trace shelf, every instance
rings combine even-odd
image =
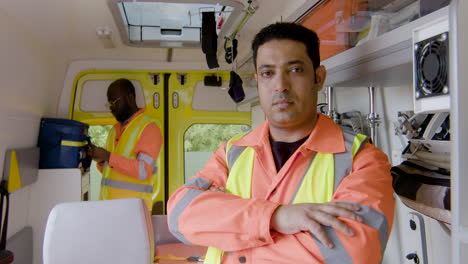
[[[412,83],[412,40],[413,30],[432,22],[449,14],[449,7],[445,7],[380,36],[343,52],[322,62],[327,67],[327,78],[325,82],[325,86],[360,87],[372,86],[381,87],[386,87]]]

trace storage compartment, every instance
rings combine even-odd
[[[300,21],[302,25],[313,30],[318,34],[320,41],[320,55],[322,60],[327,59],[354,47],[376,38],[385,33],[405,25],[417,19],[442,8],[448,5],[449,0],[439,0],[435,1],[425,0],[330,0],[322,0],[310,10]]]
[[[84,162],[86,157],[86,149],[89,137],[87,135],[88,125],[74,120],[49,118],[42,118],[41,120],[39,137],[38,142],[38,147],[40,147],[40,156],[39,169],[55,168],[79,168],[81,163],[82,167],[87,168],[89,166],[88,162]]]

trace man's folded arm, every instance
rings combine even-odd
[[[272,242],[269,223],[271,216],[279,204],[259,199],[244,199],[228,193],[210,190],[210,188],[225,188],[227,177],[227,169],[225,161],[224,143],[212,156],[204,169],[199,172],[174,193],[168,201],[168,217],[170,230],[177,238],[185,243],[209,246],[214,246],[225,251],[232,251],[261,246]]]
[[[356,155],[353,162],[353,168],[352,173],[345,177],[338,187],[331,201],[353,203],[359,205],[362,209],[356,213],[362,217],[364,221],[361,223],[344,218],[339,218],[345,223],[354,231],[355,235],[350,237],[334,230],[327,229],[327,233],[333,236],[338,247],[342,247],[344,252],[348,253],[352,263],[380,263],[388,240],[393,222],[394,210],[393,188],[391,183],[392,179],[390,173],[391,166],[388,162],[387,156],[381,151],[371,144],[366,144]],[[332,258],[330,263],[334,263]]]

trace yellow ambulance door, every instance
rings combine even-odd
[[[137,104],[157,120],[163,136],[164,142],[159,157],[157,186],[153,199],[153,214],[164,214],[166,202],[170,195],[190,177],[203,167],[220,143],[234,135],[250,128],[251,119],[249,110],[238,111],[238,105],[234,103],[228,94],[230,72],[216,72],[188,71],[184,72],[168,71],[136,71],[94,70],[80,73],[76,78],[72,97],[70,103],[70,118],[79,121],[89,124],[93,143],[104,147],[107,136],[107,132],[116,121],[106,106],[107,100],[107,88],[112,81],[121,78],[126,78],[132,81],[136,90]],[[98,200],[101,176],[94,163],[92,164],[89,180],[89,200]],[[213,83],[212,79],[220,80],[219,84]],[[205,78],[209,78],[212,82],[205,82]]]
[[[237,106],[228,95],[230,72],[210,72],[172,72],[165,77],[168,81],[167,123],[168,127],[166,142],[168,142],[166,151],[167,155],[167,195],[172,194],[176,189],[184,184],[187,179],[196,173],[199,169],[203,168],[211,155],[217,148],[221,142],[240,132],[250,128],[250,112],[237,112]],[[222,81],[220,86],[215,85],[211,82],[205,83],[205,77],[211,80],[216,79]]]

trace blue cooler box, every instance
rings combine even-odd
[[[40,147],[40,155],[39,168],[43,169],[52,168],[78,168],[81,161],[85,160],[87,143],[89,138],[87,135],[88,125],[77,121],[67,119],[47,118],[42,118],[41,120],[39,137],[38,142],[38,147]]]

